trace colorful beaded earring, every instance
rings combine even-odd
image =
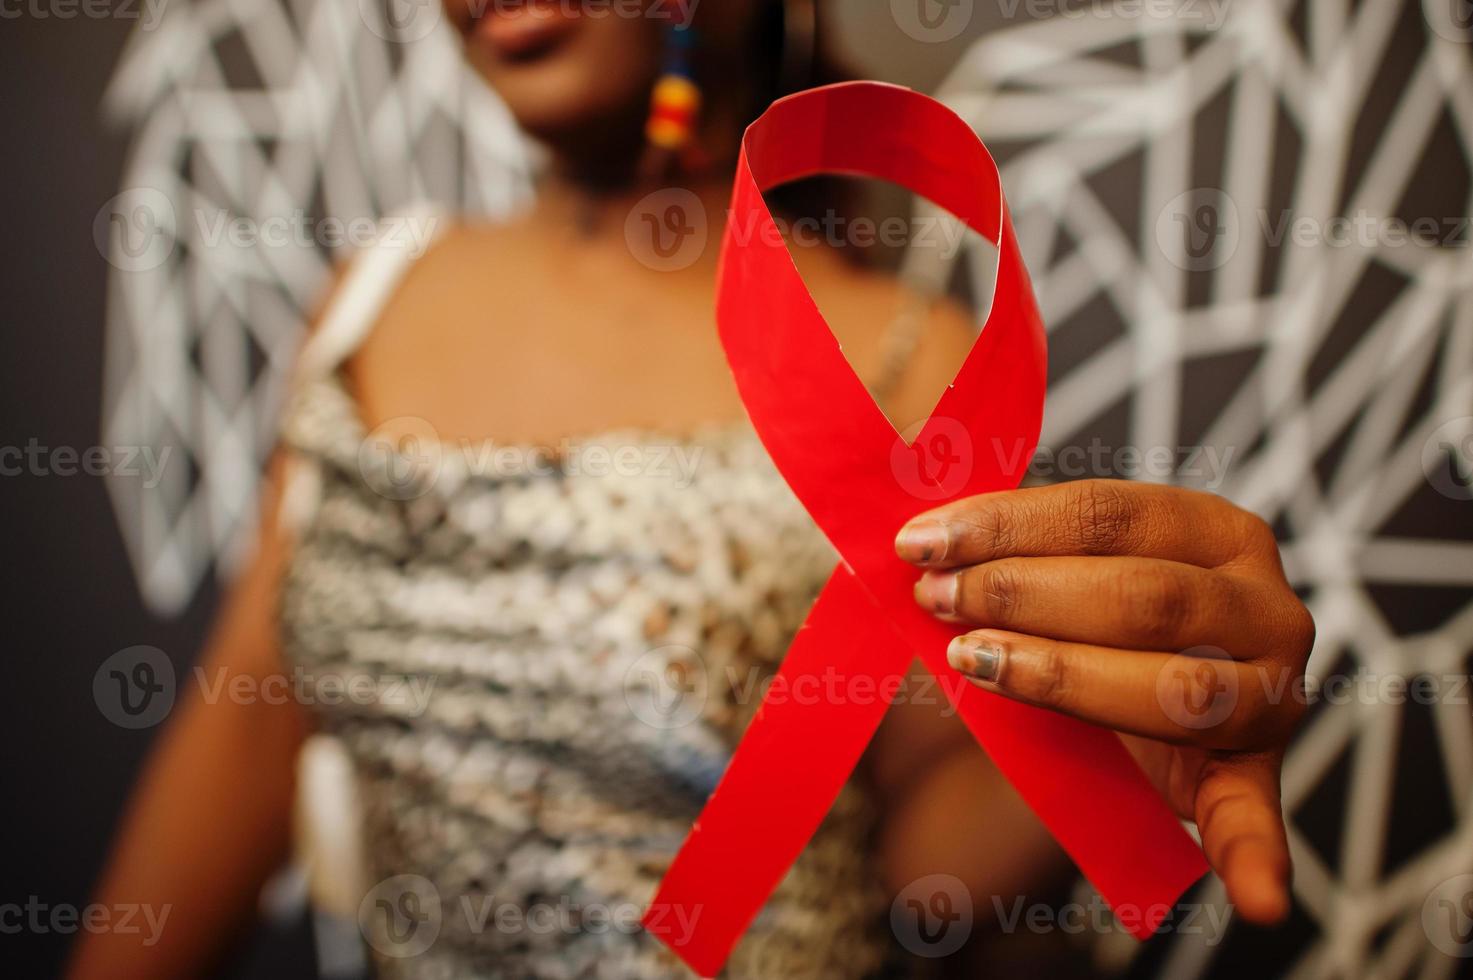
[[[653,178],[664,177],[678,163],[688,170],[699,169],[701,156],[696,134],[703,94],[694,79],[691,63],[698,36],[694,28],[685,23],[667,28],[665,66],[652,91],[650,112],[645,127],[646,138],[651,148],[651,160],[645,171]]]

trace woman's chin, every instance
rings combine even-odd
[[[555,150],[576,151],[579,146],[598,147],[620,133],[642,139],[642,123],[648,107],[650,81],[626,74],[615,83],[588,74],[580,65],[547,63],[527,65],[481,65],[481,72],[524,132]]]
[[[626,125],[631,113],[627,107],[594,106],[583,100],[557,100],[549,97],[550,93],[538,93],[535,97],[523,100],[503,94],[503,99],[520,128],[530,136],[555,148],[572,148],[584,143],[604,141],[600,134],[607,134],[617,125]]]
[[[463,28],[469,62],[499,95],[523,130],[554,147],[606,141],[609,126],[631,124],[637,134],[642,130],[651,87],[659,69],[663,38],[648,19],[567,17],[547,13],[514,15],[494,10]]]

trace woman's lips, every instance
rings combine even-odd
[[[502,56],[515,59],[533,56],[547,49],[569,33],[578,19],[579,10],[575,0],[480,0],[490,6],[475,27],[476,34],[485,40]]]

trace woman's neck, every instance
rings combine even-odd
[[[662,215],[669,206],[689,206],[692,193],[704,212],[703,221],[713,235],[724,227],[732,180],[731,173],[719,171],[686,177],[676,176],[658,185],[629,185],[618,187],[592,186],[570,178],[566,173],[553,170],[539,188],[536,215],[560,227],[576,228],[588,238],[623,237],[631,215],[642,209],[658,209]]]

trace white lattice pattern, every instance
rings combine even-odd
[[[275,439],[275,412],[306,320],[347,240],[325,223],[378,218],[417,201],[439,202],[455,213],[505,214],[530,195],[531,153],[500,103],[466,65],[445,18],[404,23],[371,0],[196,0],[170,5],[158,28],[136,34],[107,93],[109,114],[137,129],[112,235],[104,437],[109,444],[173,448],[162,485],[141,491],[136,481],[114,480],[110,487],[144,599],[156,612],[175,613],[185,606],[217,561],[228,571],[255,531],[257,474]],[[119,238],[131,220],[153,237],[145,251]],[[251,238],[220,234],[226,221],[243,221]]]
[[[1003,156],[1008,197],[1056,352],[1078,323],[1089,324],[1089,353],[1059,371],[1051,386],[1044,442],[1072,443],[1117,417],[1127,446],[1176,447],[1188,442],[1238,454],[1218,490],[1276,524],[1292,581],[1307,596],[1320,630],[1309,672],[1316,678],[1355,673],[1386,679],[1465,674],[1473,635],[1473,508],[1465,481],[1434,484],[1439,460],[1467,477],[1473,410],[1473,252],[1467,233],[1468,198],[1442,194],[1435,214],[1445,239],[1432,248],[1351,232],[1335,216],[1361,216],[1364,228],[1394,229],[1408,196],[1430,177],[1422,162],[1434,135],[1454,142],[1454,177],[1473,157],[1473,39],[1436,3],[1237,0],[1227,4],[1182,3],[1177,16],[1070,16],[999,32],[977,44],[949,78],[942,93]],[[1393,697],[1323,699],[1287,759],[1284,790],[1296,866],[1295,898],[1316,934],[1280,972],[1290,977],[1447,977],[1463,962],[1428,943],[1423,902],[1442,881],[1473,868],[1473,714],[1465,691],[1432,707],[1442,760],[1398,757],[1402,710]],[[1444,780],[1455,817],[1442,835],[1391,869],[1384,860],[1395,780],[1408,770]],[[1327,856],[1308,842],[1296,814],[1337,763],[1348,759],[1338,853]],[[1399,629],[1371,595],[1388,584],[1416,603],[1418,589],[1465,590],[1435,628]],[[1162,971],[1173,979],[1207,975],[1218,951],[1201,935],[1175,939]],[[1388,526],[1426,500],[1457,521],[1415,538]],[[1248,364],[1221,395],[1201,391],[1202,367],[1226,373]],[[1390,104],[1378,132],[1366,133],[1367,108],[1378,97]],[[1307,233],[1275,241],[1280,217],[1290,217]],[[1372,281],[1391,294],[1383,304],[1366,300]],[[1276,189],[1274,170],[1286,160],[1293,176]],[[1201,485],[1203,475],[1179,472],[1167,478]],[[917,265],[923,276],[942,281],[946,272]],[[1222,902],[1221,886],[1209,886],[1204,900]],[[1395,90],[1382,91],[1396,62]]]

